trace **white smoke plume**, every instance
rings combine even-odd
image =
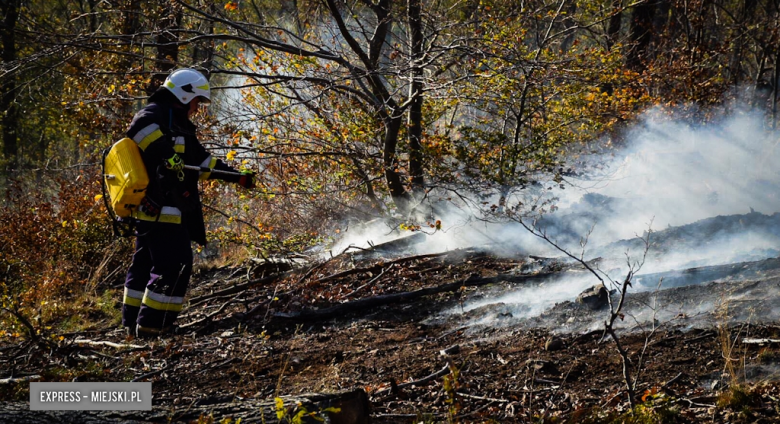
[[[646,273],[761,259],[780,255],[780,215],[772,215],[780,211],[780,133],[767,129],[761,114],[743,110],[734,111],[717,121],[702,125],[676,120],[659,109],[645,114],[636,126],[626,133],[626,146],[608,156],[587,158],[597,172],[568,179],[566,189],[550,191],[549,195],[557,198],[559,209],[539,222],[547,232],[575,254],[579,253],[578,241],[592,228],[584,257],[605,257],[604,267],[618,278],[627,271],[625,253],[641,258],[642,245],[635,240],[652,224],[651,247],[642,272]],[[477,219],[475,211],[465,208],[441,218],[444,227],[416,246],[418,252],[424,253],[468,247],[487,246],[501,254],[523,253],[541,256],[561,256],[560,252],[516,223],[492,223]],[[582,276],[572,280],[556,280],[536,288],[526,288],[466,306],[467,311],[492,303],[516,305],[516,316],[533,316],[561,301],[574,299],[581,290],[598,281]],[[399,237],[401,233],[381,224],[348,233],[332,250],[335,254],[350,245],[366,247]],[[639,286],[634,290],[654,290],[655,285]],[[740,215],[729,221],[728,215]]]
[[[780,211],[780,166],[779,133],[764,129],[763,117],[756,113],[736,112],[718,122],[705,125],[695,125],[671,119],[658,111],[651,111],[645,115],[640,124],[628,133],[629,144],[605,165],[605,178],[593,180],[571,180],[581,190],[572,190],[575,198],[579,198],[582,191],[613,197],[621,200],[620,218],[607,226],[615,239],[631,237],[636,231],[641,231],[652,218],[656,230],[691,223],[698,220],[719,215],[744,214],[753,210],[768,214]]]

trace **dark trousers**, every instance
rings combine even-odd
[[[136,324],[152,330],[160,330],[173,324],[182,308],[191,275],[193,258],[189,235],[185,225],[178,224],[156,223],[140,221],[137,226],[138,235],[136,239],[134,255],[126,277],[122,313],[122,325],[135,329]]]

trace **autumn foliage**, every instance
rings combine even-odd
[[[560,184],[566,176],[583,171],[577,158],[581,152],[608,151],[624,142],[623,131],[648,107],[670,107],[692,120],[707,121],[711,108],[737,98],[766,113],[768,125],[776,126],[780,54],[777,4],[770,2],[681,1],[637,2],[469,2],[357,2],[355,11],[338,1],[256,2],[257,8],[242,2],[163,2],[143,1],[77,3],[9,2],[1,7],[7,19],[0,31],[5,43],[1,90],[4,204],[0,208],[0,279],[7,304],[35,316],[40,304],[119,282],[130,241],[114,239],[98,196],[98,152],[118,139],[134,113],[172,68],[192,66],[209,71],[215,99],[208,112],[195,117],[202,129],[199,137],[210,151],[235,166],[257,171],[258,187],[250,192],[217,182],[202,183],[210,244],[198,258],[223,260],[297,252],[328,241],[353,222],[393,216],[406,229],[447,226],[435,212],[436,202],[477,196],[501,199],[540,183]],[[494,209],[497,202],[484,202],[479,206]]]

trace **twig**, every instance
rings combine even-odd
[[[713,337],[717,334],[711,331],[706,331],[705,333],[691,339],[684,340],[685,343],[689,343],[697,341],[704,339]]]
[[[661,388],[666,388],[673,383],[682,377],[685,374],[682,372],[680,372],[673,378],[662,385]]]
[[[479,396],[466,394],[465,393],[457,392],[457,395],[462,397],[479,400],[501,403],[507,403],[511,400],[492,398]]]
[[[326,260],[316,264],[312,265],[308,271],[300,278],[299,279],[296,285],[300,285],[301,284],[314,273],[314,271],[320,268],[329,262],[332,258]]]
[[[406,418],[413,419],[418,418],[421,416],[418,414],[395,414],[389,413],[391,414],[378,414],[372,415],[373,417],[384,418]],[[441,415],[443,414],[425,414],[426,416],[430,416],[434,418],[443,416]]]
[[[266,309],[266,312],[263,318],[263,322],[266,322],[271,308],[271,303],[275,301],[277,299],[277,295],[279,287],[279,284],[277,283],[272,294],[271,299],[267,302],[263,302],[268,305]],[[260,306],[259,304],[258,307]],[[253,310],[255,309],[254,307]]]
[[[695,402],[693,401],[699,398],[688,399],[686,398],[682,398],[678,400],[677,399],[677,403],[685,401],[686,402],[688,402],[689,406],[701,407],[706,408],[711,408],[716,406],[717,405],[709,404],[704,404]]]
[[[220,306],[220,308],[216,311],[199,320],[184,324],[179,326],[179,328],[188,328],[202,323],[209,320],[215,316],[223,311],[226,307],[234,302],[241,294],[241,292]]]
[[[776,344],[780,343],[780,339],[757,338],[756,338],[743,338],[742,343],[745,344]]]
[[[202,301],[202,300],[242,292],[257,285],[275,281],[275,280],[283,278],[291,274],[293,271],[288,271],[283,273],[269,276],[233,286],[220,291],[204,295],[190,300],[190,304],[196,304]]]
[[[20,313],[17,311],[12,310],[5,307],[0,307],[3,310],[15,316],[27,329],[31,338],[32,339],[38,341],[39,337],[31,323]]]
[[[383,268],[381,267],[417,260],[444,256],[452,252],[441,252],[443,253],[426,254],[411,256],[397,259],[386,263],[384,262],[379,262],[369,267],[355,268],[330,275],[313,281],[312,283],[321,283],[351,275],[358,273],[374,271]]]
[[[496,402],[491,400],[486,404],[469,413],[459,415],[455,418],[459,418],[457,419],[468,417],[476,414],[487,408]]]
[[[325,277],[312,281],[312,284],[325,282],[333,280],[355,274],[374,271],[379,268],[380,270],[383,264],[377,264],[370,267],[356,268],[344,271],[339,272]]]
[[[351,312],[373,308],[397,302],[411,301],[421,297],[440,293],[457,291],[464,287],[478,287],[502,281],[523,282],[542,280],[548,278],[556,273],[545,273],[526,276],[519,276],[503,274],[492,277],[471,277],[461,280],[432,287],[428,287],[409,292],[395,293],[375,296],[337,304],[331,307],[319,309],[304,309],[298,312],[288,313],[277,313],[276,316],[280,318],[309,320],[307,319],[325,319]]]
[[[171,366],[167,366],[162,368],[142,375],[130,380],[130,382],[137,382],[141,380],[161,373],[168,370]]]
[[[424,384],[439,377],[443,376],[450,373],[450,366],[448,363],[444,368],[432,374],[415,381],[399,384],[396,387],[400,389],[411,386]],[[390,387],[376,391],[373,396],[378,396],[386,393],[391,391]]]
[[[626,294],[634,276],[644,265],[649,250],[652,222],[650,222],[646,237],[639,237],[644,243],[644,250],[641,260],[632,262],[627,251],[626,257],[628,271],[621,284],[597,267],[593,267],[584,260],[584,251],[587,238],[593,230],[593,226],[581,244],[583,250],[581,255],[577,257],[548,236],[545,231],[538,228],[535,223],[530,226],[520,217],[514,220],[533,235],[544,240],[556,249],[579,263],[595,277],[607,291],[607,299],[609,306],[609,317],[604,323],[605,334],[609,334],[614,342],[622,363],[622,373],[629,401],[632,407],[636,407],[635,395],[636,385],[639,373],[637,372],[632,380],[633,369],[627,351],[621,342],[614,328],[617,318],[625,318],[622,312],[626,299]],[[620,286],[620,295],[617,305],[614,304],[602,274],[613,284]],[[647,338],[645,346],[647,348]]]
[[[231,294],[226,294],[228,295],[217,296],[207,299],[201,299],[196,302],[192,303],[192,301],[188,306],[188,311],[195,307],[203,304],[206,303],[211,300],[222,300],[230,297]],[[181,315],[180,314],[179,319],[186,318],[186,315]]]
[[[0,385],[3,384],[15,383],[36,379],[40,379],[41,377],[40,375],[34,374],[33,375],[29,375],[17,377],[11,377],[0,379]]]
[[[92,346],[106,346],[111,347],[117,349],[142,349],[148,347],[145,345],[138,345],[123,343],[118,343],[107,341],[96,341],[85,339],[77,339],[72,343],[79,344],[84,344]]]
[[[267,236],[261,230],[251,223],[244,220],[240,218],[233,217],[222,211],[208,204],[204,204],[203,206],[210,210],[211,210],[229,219],[232,219],[243,224],[247,226],[256,232],[261,236]],[[263,259],[269,259],[261,252],[259,252]]]
[[[373,283],[383,276],[386,272],[390,270],[394,265],[395,264],[391,264],[388,268],[383,268],[379,275],[378,275],[366,283],[360,286],[351,292],[343,296],[345,297],[345,298],[353,295],[359,291]]]

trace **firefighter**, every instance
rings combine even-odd
[[[235,183],[246,188],[254,188],[254,175],[250,170],[238,171],[215,158],[201,145],[196,136],[196,126],[189,120],[197,111],[200,104],[210,103],[210,90],[208,80],[199,71],[192,69],[180,69],[171,73],[148,100],[148,104],[135,115],[126,134],[137,143],[150,180],[145,196],[132,216],[136,223],[135,251],[126,277],[122,311],[122,323],[128,334],[140,337],[153,337],[173,331],[173,325],[182,307],[189,283],[193,260],[191,241],[205,246],[206,235],[197,181],[215,178]],[[184,169],[185,164],[232,172],[233,174],[202,172]]]

